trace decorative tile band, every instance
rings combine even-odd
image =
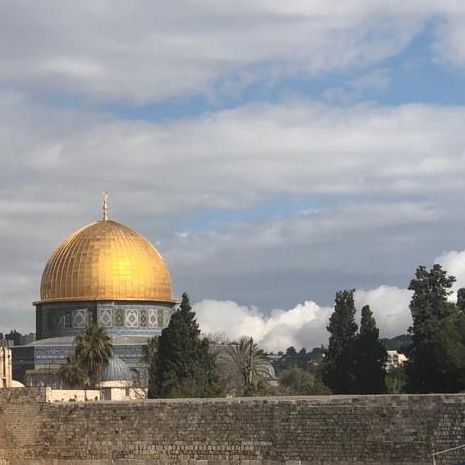
[[[142,306],[138,307],[129,305],[125,306],[102,305],[93,310],[86,308],[77,308],[73,309],[65,308],[50,308],[42,309],[42,313],[41,318],[43,322],[44,335],[52,332],[55,333],[63,331],[63,335],[70,330],[81,330],[93,321],[92,313],[96,312],[96,320],[99,325],[106,328],[162,329],[168,325],[173,309],[166,307]]]

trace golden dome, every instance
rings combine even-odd
[[[173,302],[171,292],[171,278],[166,264],[157,249],[140,234],[121,224],[104,219],[85,226],[71,235],[59,245],[50,258],[43,273],[40,292],[42,301],[97,300],[132,300]]]

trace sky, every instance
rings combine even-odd
[[[31,302],[38,299],[41,273],[53,249],[72,231],[100,217],[102,191],[110,194],[111,218],[140,231],[159,248],[170,268],[176,297],[188,290],[204,333],[222,332],[230,339],[252,334],[264,347],[277,351],[290,345],[312,347],[327,343],[326,326],[337,289],[356,289],[357,308],[370,303],[383,336],[390,337],[405,332],[410,324],[408,285],[418,265],[440,263],[458,278],[456,288],[465,283],[465,3],[461,0],[419,0],[374,2],[370,0],[217,0],[156,2],[150,1],[83,0],[79,2],[0,0],[0,329],[34,330],[34,312]]]

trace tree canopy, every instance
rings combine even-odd
[[[158,342],[158,349],[150,370],[149,397],[154,398],[197,397],[213,397],[218,395],[220,391],[214,356],[210,353],[208,339],[200,337],[200,331],[193,311],[190,304],[188,294],[184,292],[179,309],[174,312],[167,327],[163,330]]]
[[[408,379],[407,388],[409,392],[427,393],[432,392],[455,392],[460,386],[457,376],[456,370],[450,368],[451,360],[446,360],[445,351],[451,352],[455,350],[450,343],[453,338],[458,344],[459,340],[457,331],[460,327],[460,321],[457,317],[457,306],[448,300],[455,277],[447,275],[440,265],[436,264],[429,270],[424,266],[419,266],[409,286],[409,290],[413,291],[410,307],[413,323],[409,330],[412,335],[412,343],[409,349],[406,370]]]
[[[219,356],[219,361],[223,379],[227,390],[239,396],[250,396],[262,393],[266,388],[265,382],[273,376],[273,369],[268,358],[262,349],[260,349],[251,337],[243,337],[238,342],[227,347],[225,352]]]
[[[327,386],[325,386],[319,377],[304,369],[295,366],[282,372],[279,379],[281,387],[282,387],[285,395],[324,395],[331,394],[331,392]]]
[[[354,301],[354,290],[345,290],[337,292],[335,300],[335,306],[327,328],[330,334],[328,349],[325,355],[323,367],[323,382],[330,388],[332,392],[337,394],[350,393],[354,392],[355,386],[355,377],[354,370],[353,351],[357,328],[355,321],[355,315],[356,311]]]
[[[67,358],[65,364],[60,368],[59,375],[64,384],[68,387],[73,388],[95,388],[101,380],[101,376],[102,372],[107,365],[113,354],[113,350],[110,337],[104,328],[97,325],[89,325],[83,333],[75,338],[75,353],[71,356]]]
[[[385,365],[387,358],[387,353],[385,347],[379,338],[379,331],[377,327],[376,322],[370,307],[367,305],[361,309],[361,318],[360,331],[355,340],[354,360],[355,366],[356,391],[361,394],[372,394],[383,393],[386,391],[385,378]]]

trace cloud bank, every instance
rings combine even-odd
[[[306,301],[288,310],[274,310],[269,314],[262,313],[255,307],[242,306],[232,301],[219,301],[206,299],[194,305],[200,327],[205,334],[222,333],[233,341],[243,336],[251,336],[262,346],[268,350],[274,351],[285,350],[288,346],[293,346],[298,349],[305,347],[309,349],[322,345],[327,345],[328,335],[326,329],[332,311],[331,307],[321,306],[312,301]],[[406,332],[411,321],[408,305],[411,295],[410,291],[386,286],[382,286],[376,289],[365,291],[356,291],[355,296],[356,306],[358,310],[357,320],[360,316],[359,311],[363,305],[370,305],[380,328],[382,337],[392,337]]]
[[[327,345],[328,339],[327,327],[333,308],[329,306],[321,306],[312,301],[306,301],[288,310],[274,310],[268,314],[261,312],[257,307],[240,305],[232,301],[221,301],[204,299],[193,307],[202,331],[206,334],[220,333],[232,340],[236,340],[243,336],[251,336],[265,349],[276,352],[293,346],[297,349],[304,347],[308,349],[322,345]],[[406,333],[412,322],[409,307],[412,291],[391,286],[381,286],[370,290],[356,290],[354,295],[357,312],[356,320],[359,324],[361,307],[368,304],[372,310],[382,337],[392,337]],[[465,250],[445,253],[435,259],[433,263],[440,263],[449,273],[457,278],[453,291],[465,286]]]
[[[40,3],[19,1],[13,2],[0,2],[0,85],[45,97],[59,94],[107,101],[116,100],[143,103],[201,93],[213,99],[220,95],[240,93],[243,88],[254,83],[270,86],[280,80],[315,77],[324,73],[344,71],[378,63],[398,53],[429,25],[434,24],[437,34],[433,34],[433,52],[437,60],[461,68],[465,67],[464,15],[463,4],[456,0],[424,0],[377,2],[362,0],[341,2],[336,0],[288,1],[272,0],[266,1],[250,0],[189,2],[185,0],[176,0],[162,5],[148,0],[140,0],[136,4],[111,1],[85,0],[68,4],[55,0],[47,0]]]
[[[465,106],[412,102],[401,79],[411,69],[434,71],[434,91],[438,80],[463,76],[465,8],[460,0],[418,0],[385,2],[324,0],[192,2],[177,0],[165,5],[145,0],[136,4],[89,0],[65,5],[57,0],[0,2],[0,328],[33,329],[32,301],[37,299],[41,272],[51,251],[70,232],[100,216],[100,193],[105,189],[111,193],[111,217],[145,234],[161,250],[171,268],[176,295],[187,289],[194,301],[215,300],[257,304],[238,311],[251,320],[264,341],[321,341],[334,290],[358,287],[358,305],[369,302],[388,332],[408,326],[405,289],[418,263],[432,263],[440,251],[463,250],[465,219],[460,213],[465,192]],[[443,257],[458,276],[462,272],[460,252],[450,252]],[[304,320],[310,338],[299,332],[298,319]],[[384,94],[392,94],[381,103],[365,99]]]
[[[0,288],[1,325],[33,328],[33,317],[30,302],[37,299],[40,275],[50,252],[67,234],[100,215],[100,191],[116,192],[111,204],[111,216],[141,231],[159,247],[171,267],[177,294],[189,289],[195,302],[206,298],[256,303],[262,308],[287,308],[310,299],[328,306],[336,288],[376,289],[382,282],[397,287],[405,286],[419,262],[431,263],[439,250],[461,250],[465,220],[456,214],[465,195],[464,108],[427,105],[403,105],[395,108],[369,104],[342,107],[309,101],[289,101],[278,104],[254,104],[170,122],[122,121],[108,115],[58,109],[31,103],[15,94],[9,94],[0,102],[0,138],[2,149],[0,224],[1,281],[23,283],[13,297],[10,286]]]

